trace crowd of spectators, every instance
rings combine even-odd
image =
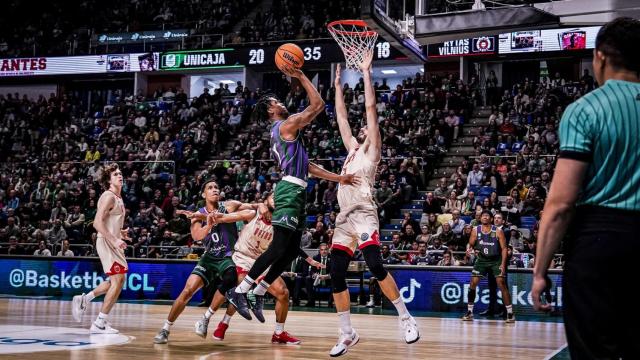
[[[248,121],[252,92],[240,84],[236,94],[225,94],[217,88],[212,95],[207,91],[196,98],[188,99],[181,89],[168,90],[174,94],[167,102],[150,102],[130,96],[116,97],[96,113],[85,111],[86,106],[78,99],[65,95],[30,99],[19,94],[0,95],[0,252],[11,254],[30,254],[49,255],[46,251],[38,251],[42,245],[55,255],[60,249],[64,255],[92,255],[95,231],[91,225],[96,211],[97,200],[103,190],[97,184],[103,162],[119,162],[124,177],[123,194],[127,210],[127,225],[134,240],[128,256],[165,257],[172,250],[153,247],[160,245],[191,246],[188,221],[175,215],[175,209],[195,208],[201,199],[197,193],[203,176],[216,176],[224,188],[234,187],[226,196],[234,197],[242,192],[245,166],[241,163],[232,168],[232,179],[223,166],[209,166],[204,172],[200,171],[213,154],[222,154],[230,139],[240,132],[239,127]],[[247,127],[242,136],[255,137],[256,132]]]
[[[90,41],[96,34],[120,32],[133,32],[149,30],[189,29],[191,35],[218,34],[232,34],[233,26],[247,15],[247,9],[254,9],[260,0],[221,1],[183,0],[162,1],[142,0],[125,1],[121,0],[108,1],[85,0],[78,2],[58,1],[40,2],[35,12],[32,4],[17,0],[8,0],[3,6],[3,15],[0,24],[0,56],[6,57],[66,55],[82,55],[90,51]],[[185,44],[188,48],[205,45],[210,46],[221,38],[218,36],[206,37],[192,36],[187,38]]]

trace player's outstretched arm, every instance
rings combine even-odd
[[[380,160],[381,154],[381,138],[376,107],[376,96],[374,88],[372,84],[371,74],[373,55],[373,50],[369,50],[360,66],[363,74],[365,95],[365,109],[368,133],[367,140],[368,144],[366,149],[366,153],[370,160],[377,162]]]
[[[208,215],[215,217],[215,223],[234,223],[240,221],[250,221],[254,218],[256,214],[256,210],[241,210],[231,213],[224,214],[220,213],[213,213]]]
[[[343,185],[360,185],[360,178],[351,174],[339,175],[328,171],[318,165],[314,163],[310,162],[309,165],[309,174],[316,177],[330,181],[337,182]]]
[[[306,92],[310,102],[308,106],[301,112],[290,116],[280,127],[281,136],[286,139],[291,139],[296,137],[297,131],[303,128],[312,122],[324,109],[325,104],[317,90],[311,82],[301,70],[288,66],[282,69],[283,73],[292,77],[298,78]]]
[[[344,101],[344,96],[341,85],[341,66],[339,63],[336,68],[335,81],[334,79],[335,95],[335,106],[336,118],[342,139],[347,151],[350,151],[355,144],[355,140],[352,133],[348,120],[348,115]]]

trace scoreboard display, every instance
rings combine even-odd
[[[258,66],[275,67],[275,56],[278,45],[263,46],[228,48],[213,49],[207,50],[175,51],[162,53],[160,59],[160,70],[181,70],[237,67],[248,66]],[[344,55],[338,44],[334,42],[314,42],[310,43],[297,43],[303,51],[306,64],[318,64],[340,62],[344,62]],[[389,42],[379,40],[374,47],[374,54],[375,60],[393,60],[406,58],[405,56],[391,46]]]

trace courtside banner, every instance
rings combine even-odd
[[[126,72],[153,71],[157,70],[159,53],[132,53],[130,54],[114,54],[64,57],[36,57],[0,59],[0,77],[36,76],[43,75],[90,74]]]
[[[458,312],[462,315],[467,309],[469,283],[471,278],[471,268],[463,267],[441,267],[393,266],[387,268],[393,276],[400,290],[401,295],[409,310],[435,312]],[[531,295],[531,287],[533,278],[531,269],[510,269],[508,275],[508,286],[516,314],[541,314],[534,310]],[[549,275],[553,282],[553,286],[551,290],[554,305],[562,308],[562,276],[561,272],[554,270]],[[484,310],[489,303],[489,292],[486,278],[482,278],[478,287],[475,303],[479,312]],[[389,308],[394,308],[389,302]],[[499,294],[499,303],[502,295]]]
[[[60,298],[68,298],[81,293],[87,293],[97,286],[106,279],[101,265],[98,258],[68,258],[0,257],[0,294],[22,296],[48,296]],[[187,279],[197,263],[193,261],[174,260],[160,261],[147,261],[128,259],[128,271],[122,293],[120,298],[128,300],[173,300],[180,294]],[[191,301],[198,301],[202,300],[199,291]]]

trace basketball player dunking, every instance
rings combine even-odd
[[[238,277],[238,284],[242,281],[257,259],[269,246],[273,237],[273,227],[271,223],[271,213],[266,216],[253,211],[249,211],[248,222],[242,229],[235,245],[232,257],[235,264]],[[284,331],[284,324],[286,320],[289,307],[289,292],[283,279],[278,277],[267,290],[276,300],[275,310],[276,316],[276,327],[271,339],[271,343],[290,344],[300,344],[300,340]],[[202,318],[196,325],[195,331],[198,336],[206,338],[209,321],[214,312],[218,310],[225,300],[216,296]],[[228,306],[223,320],[219,323],[212,336],[216,340],[223,340],[231,318],[236,312],[234,306]],[[298,253],[304,257],[309,264],[318,267],[322,265],[309,257],[302,249]],[[272,213],[274,206],[273,194],[265,200],[265,204]],[[222,215],[217,221],[224,222],[229,215]],[[259,318],[260,322],[264,322],[264,318]]]
[[[122,173],[117,164],[113,163],[104,168],[100,179],[100,183],[106,191],[99,197],[96,214],[93,224],[98,234],[95,246],[105,273],[109,278],[87,294],[74,296],[72,304],[72,313],[75,320],[80,322],[89,302],[96,297],[106,293],[99,315],[92,325],[90,333],[115,334],[119,331],[113,328],[108,321],[108,315],[118,298],[124,283],[127,264],[124,253],[126,246],[125,240],[130,241],[127,235],[127,229],[122,229],[126,213],[123,201],[120,195],[123,182]]]
[[[330,356],[336,357],[344,354],[360,340],[357,332],[352,328],[350,320],[350,297],[345,278],[350,261],[357,246],[361,250],[370,271],[376,278],[384,294],[392,301],[398,312],[406,343],[415,343],[420,337],[415,321],[407,310],[392,276],[384,269],[381,257],[379,233],[379,221],[376,206],[372,196],[372,190],[375,180],[376,169],[381,157],[381,140],[376,109],[376,98],[371,80],[371,68],[373,55],[371,51],[359,66],[364,74],[366,121],[366,126],[361,128],[357,137],[352,136],[340,82],[340,64],[337,68],[335,82],[336,92],[335,96],[337,120],[342,139],[348,151],[343,167],[342,175],[351,174],[361,178],[361,184],[347,185],[341,184],[338,189],[338,200],[340,209],[332,242],[332,260],[331,275],[333,286],[333,295],[340,322],[340,335],[337,343],[330,352]]]
[[[244,318],[249,316],[246,294],[262,273],[270,267],[263,280],[259,281],[253,293],[256,297],[252,311],[257,318],[262,318],[263,297],[270,285],[298,255],[302,234],[306,221],[305,211],[306,203],[306,180],[309,175],[344,184],[358,183],[358,179],[352,175],[338,175],[327,171],[315,164],[309,162],[300,131],[311,123],[324,109],[324,102],[315,87],[300,69],[287,66],[282,70],[285,74],[299,79],[309,99],[309,105],[304,111],[290,116],[285,106],[275,96],[265,96],[258,101],[254,111],[259,121],[269,120],[272,124],[271,131],[271,154],[284,175],[275,190],[275,211],[273,215],[274,236],[271,244],[265,252],[259,256],[254,265],[241,283],[234,289],[227,293],[227,298]]]

